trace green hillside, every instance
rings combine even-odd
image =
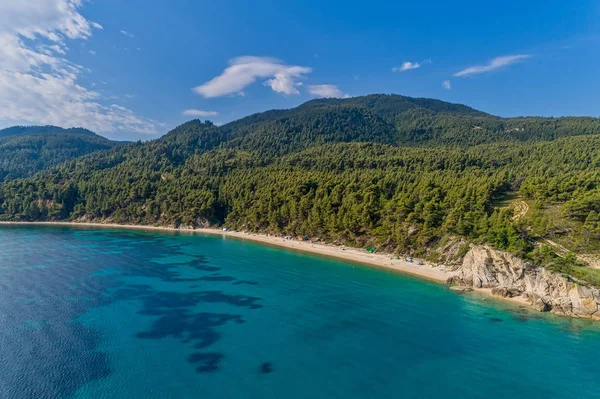
[[[9,136],[22,135],[35,135],[48,134],[61,133],[79,135],[96,136],[96,134],[89,130],[84,128],[63,128],[55,126],[49,125],[43,126],[15,126],[3,129],[0,130],[0,138]]]
[[[120,144],[97,135],[90,131],[82,128],[65,129],[53,126],[33,126],[27,127],[18,126],[0,130],[0,181],[26,177],[30,176],[41,170],[98,150],[104,150],[112,148]]]
[[[486,243],[600,286],[600,270],[585,265],[581,260],[593,265],[600,248],[600,119],[590,118],[499,118],[461,105],[392,95],[376,95],[348,99],[314,100],[290,110],[267,111],[218,127],[209,122],[189,121],[153,142],[130,144],[90,154],[48,169],[28,179],[8,181],[0,186],[0,218],[6,220],[74,220],[178,226],[226,225],[231,228],[288,235],[305,235],[360,246],[374,246],[391,251],[432,257],[443,242],[457,237],[478,243]]]

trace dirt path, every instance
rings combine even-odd
[[[600,256],[596,254],[579,254],[581,255],[577,255],[577,259],[586,263],[591,267],[593,268],[600,269]]]
[[[557,250],[557,254],[560,256],[564,256],[571,251],[568,250],[568,249],[561,245],[551,240],[547,239],[545,239],[545,242],[551,246],[556,250]]]
[[[590,267],[600,269],[600,255],[596,254],[577,254],[576,256],[577,260],[581,261],[589,265]],[[567,253],[572,252],[563,246],[551,240],[547,239],[544,241],[551,246],[556,250],[558,255],[562,257],[566,255]]]
[[[524,201],[519,201],[514,204],[514,213],[513,220],[517,220],[521,219],[528,213],[529,209],[529,208],[528,204]]]

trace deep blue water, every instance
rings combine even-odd
[[[132,231],[20,226],[0,226],[0,398],[348,398],[583,398],[600,398],[600,328],[594,323],[538,314],[503,303],[449,291],[445,286],[363,266],[222,237]]]

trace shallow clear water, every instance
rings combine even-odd
[[[571,398],[600,397],[600,330],[596,324],[540,314],[482,297],[452,293],[445,286],[355,264],[222,237],[52,227],[4,226],[0,228],[0,398],[427,398],[450,396],[461,398]]]

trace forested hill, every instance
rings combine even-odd
[[[267,111],[221,126],[196,120],[185,123],[159,139],[144,143],[134,143],[86,155],[47,169],[30,178],[7,181],[0,185],[0,220],[72,220],[178,226],[226,225],[233,228],[289,235],[301,235],[431,257],[451,239],[486,243],[600,286],[600,270],[586,267],[567,252],[577,253],[581,259],[595,259],[600,248],[600,122],[597,118],[499,118],[456,104],[391,95],[374,95],[347,99],[314,100],[293,109]]]
[[[413,98],[396,95],[370,95],[345,99],[320,99],[310,101],[294,109],[269,111],[253,115],[222,126],[219,130],[227,134],[226,139],[238,138],[238,142],[249,143],[254,137],[267,138],[263,146],[268,147],[274,144],[280,147],[282,143],[290,147],[290,141],[302,141],[302,148],[314,144],[315,140],[322,142],[341,141],[367,141],[416,146],[452,145],[467,147],[473,145],[511,140],[515,141],[548,140],[577,135],[600,134],[600,119],[580,117],[550,118],[501,118],[478,111],[466,106],[432,99]],[[314,135],[298,138],[295,133]],[[333,129],[337,129],[337,135],[331,136]],[[344,123],[357,128],[350,130]]]
[[[94,132],[84,128],[65,128],[49,125],[42,126],[15,126],[3,129],[0,130],[0,138],[9,136],[22,135],[30,135],[51,134],[60,133],[80,135],[97,136]]]
[[[519,141],[542,140],[552,140],[562,137],[591,134],[600,134],[600,119],[587,117],[543,118],[536,117],[516,118],[501,118],[458,104],[454,104],[432,99],[413,98],[396,95],[371,95],[344,99],[323,99],[313,100],[291,110],[274,110],[249,116],[221,127],[221,131],[226,131],[235,136],[245,136],[262,128],[263,132],[268,131],[276,131],[281,128],[290,135],[296,132],[303,132],[321,129],[321,123],[329,130],[349,119],[347,115],[353,112],[367,122],[374,120],[377,126],[371,126],[366,141],[387,142],[397,145],[417,145],[421,146],[448,145],[466,146],[510,140]],[[325,137],[323,141],[355,141],[353,137],[344,137],[337,140]],[[361,118],[356,118],[351,124],[361,126]],[[298,126],[297,120],[302,121],[302,126]],[[343,111],[346,115],[337,115]]]
[[[66,129],[54,126],[16,126],[0,130],[0,181],[31,176],[37,172],[44,169],[95,151],[110,149],[120,144],[112,141],[83,128],[74,128]]]

